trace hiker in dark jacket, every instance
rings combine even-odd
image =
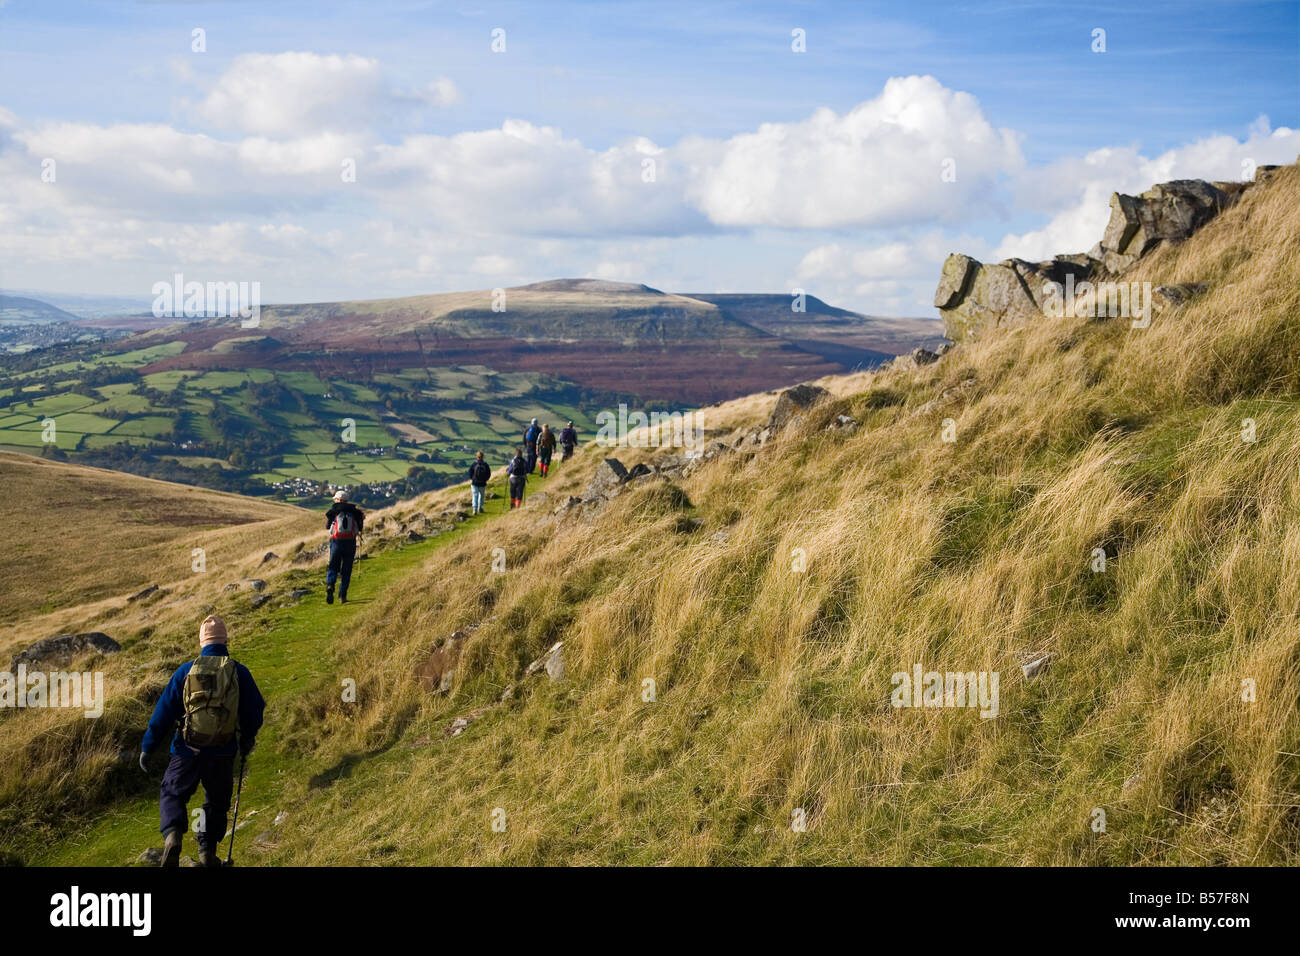
[[[548,473],[552,457],[556,444],[555,432],[551,431],[548,424],[544,424],[537,443],[539,468],[541,477],[545,478]]]
[[[335,582],[338,581],[340,602],[346,603],[352,570],[356,555],[357,543],[363,529],[365,514],[349,501],[346,492],[338,491],[334,496],[334,504],[326,515],[326,524],[330,534],[330,556],[327,573],[326,602],[333,604]]]
[[[235,754],[250,755],[263,720],[265,703],[249,670],[228,656],[226,626],[220,617],[209,615],[199,629],[200,659],[184,663],[175,671],[157,703],[142,740],[139,766],[147,773],[147,757],[171,735],[170,758],[160,789],[160,815],[164,844],[162,867],[178,867],[183,835],[190,823],[186,806],[200,784],[204,787],[205,800],[197,832],[201,866],[220,866],[217,849],[225,834],[233,784]],[[222,724],[223,704],[229,704],[237,716],[226,725]],[[216,687],[238,695],[237,707],[227,694],[218,700]],[[198,666],[204,672],[189,680],[191,671]],[[197,706],[200,699],[212,701],[208,709]],[[208,698],[196,691],[208,691]]]
[[[572,455],[577,442],[577,436],[573,421],[568,421],[566,427],[560,432],[559,441],[562,447],[562,456],[561,461],[567,461]]]
[[[472,503],[472,514],[477,515],[483,512],[484,493],[491,474],[490,466],[485,462],[483,451],[477,451],[475,462],[470,466],[468,474],[471,483]]]
[[[527,455],[528,474],[532,473],[536,466],[537,458],[537,444],[541,431],[536,418],[532,418],[529,428],[524,432],[524,445]]]
[[[526,482],[530,469],[522,449],[517,448],[515,456],[508,465],[506,472],[508,476],[511,503],[510,508],[522,507]]]

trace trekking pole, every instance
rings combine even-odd
[[[227,858],[224,865],[229,866],[233,865],[232,860],[234,840],[239,808],[240,796],[242,792],[242,784],[244,779],[246,760],[247,754],[241,754],[240,774],[237,789],[231,828],[230,841]]]

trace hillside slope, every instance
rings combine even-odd
[[[4,548],[5,586],[0,592],[0,653],[11,638],[22,639],[24,630],[35,626],[39,615],[72,608],[163,581],[191,575],[195,548],[204,549],[204,562],[218,568],[225,561],[308,529],[309,512],[277,503],[0,451],[0,478],[5,492],[0,500],[0,523],[13,530]]]
[[[1047,318],[991,329],[920,368],[908,359],[837,382],[835,396],[760,443],[749,439],[778,401],[769,393],[704,410],[722,443],[702,463],[633,481],[607,503],[558,508],[584,489],[605,453],[589,445],[519,511],[474,521],[382,579],[382,589],[317,643],[255,644],[258,659],[304,679],[272,697],[273,740],[259,755],[263,806],[286,814],[245,847],[249,863],[464,863],[1293,864],[1300,858],[1300,666],[1294,628],[1300,605],[1300,168],[1285,167],[1187,240],[1143,256],[1125,279],[1208,286],[1141,329],[1122,319]],[[0,837],[28,858],[122,862],[124,843],[101,839],[112,808],[134,794],[138,846],[150,841],[147,787],[124,772],[150,698],[192,641],[199,594],[107,666],[125,690],[93,729],[52,714],[6,722]],[[894,676],[916,668],[1001,675],[996,717],[970,708],[891,707]],[[452,500],[446,491],[382,515],[393,534]],[[228,610],[237,634],[289,626],[291,619],[255,616],[240,597]],[[26,841],[51,835],[51,807],[81,829],[44,857]],[[625,464],[658,458],[648,447],[618,452]],[[355,704],[339,694],[345,680],[356,680]]]

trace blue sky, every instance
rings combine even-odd
[[[960,249],[984,258],[1077,251],[1098,237],[1110,191],[1137,191],[1165,177],[1239,178],[1250,163],[1294,162],[1300,147],[1300,6],[1297,2],[755,4],[587,3],[71,3],[8,0],[0,10],[0,287],[133,294],[180,269],[198,279],[261,279],[265,300],[329,299],[493,287],[564,275],[596,275],[689,290],[809,291],[862,312],[924,314],[943,254]],[[335,171],[348,158],[356,163],[357,183],[342,184]],[[956,183],[940,180],[939,164],[955,161]],[[195,27],[206,30],[206,51],[190,50]],[[495,28],[505,29],[505,53],[489,49]],[[806,53],[790,49],[795,28],[806,32]],[[57,181],[41,182],[42,162],[53,159]],[[1092,51],[1095,29],[1105,30],[1105,53]],[[644,182],[644,160],[655,161],[655,181]]]

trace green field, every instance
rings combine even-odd
[[[571,390],[564,399],[548,400],[537,375],[522,372],[498,373],[483,367],[413,368],[376,374],[361,381],[327,379],[313,371],[254,368],[234,370],[173,370],[132,377],[131,369],[181,352],[184,343],[169,342],[115,354],[98,354],[12,375],[0,398],[0,445],[43,454],[46,419],[54,419],[58,449],[109,467],[123,467],[125,454],[156,463],[155,476],[202,482],[212,480],[211,466],[221,465],[221,474],[243,475],[258,486],[239,488],[247,492],[271,491],[270,484],[302,479],[317,485],[377,486],[404,485],[412,469],[458,481],[479,449],[494,463],[506,462],[533,416],[559,430],[570,417],[578,423],[581,437],[592,438],[595,418],[573,403]]]

